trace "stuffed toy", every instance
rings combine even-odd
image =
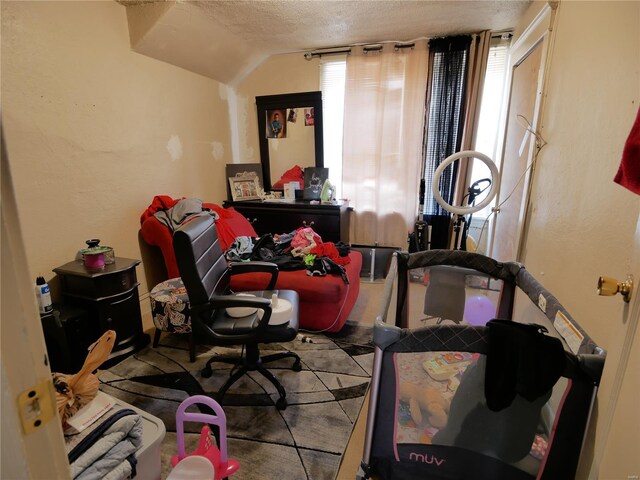
[[[409,382],[401,382],[399,388],[400,400],[408,403],[412,419],[418,427],[423,426],[425,421],[431,426],[438,429],[445,427],[447,423],[450,401],[444,397],[440,391],[428,386],[422,386]]]

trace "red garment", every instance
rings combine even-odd
[[[247,236],[256,237],[258,236],[253,227],[246,218],[232,207],[226,209],[221,209],[221,213],[217,209],[213,209],[221,216],[216,222],[216,227],[221,247],[223,251],[227,250],[237,236]]]
[[[230,218],[234,215],[231,212],[231,210],[235,212],[234,208],[226,209],[216,204],[210,203],[203,203],[203,209],[213,210],[214,211],[218,214],[220,218]]]
[[[291,170],[286,171],[278,181],[273,184],[272,188],[280,190],[280,189],[284,189],[284,185],[290,182],[300,182],[300,189],[304,189],[304,176],[303,171],[301,167],[296,165],[290,169]]]
[[[216,211],[220,217],[216,222],[216,228],[220,245],[223,251],[227,249],[237,236],[257,236],[256,232],[246,218],[241,214],[231,207],[227,209],[224,209],[215,204],[203,203],[203,207]],[[162,252],[169,279],[181,276],[180,275],[173,248],[172,239],[172,231],[151,214],[142,224],[141,231],[142,236],[146,243],[154,246],[158,246]]]
[[[624,147],[621,162],[617,173],[614,178],[615,182],[635,193],[640,195],[640,107],[639,109],[636,118]]]
[[[180,199],[175,199],[175,201],[172,197],[165,195],[159,195],[154,197],[151,204],[142,214],[140,220],[141,224],[155,213],[159,211],[166,210],[174,206]]]
[[[341,257],[338,251],[333,242],[325,242],[314,247],[310,252],[310,254],[314,254],[318,257],[322,257],[325,256],[329,258],[339,265],[347,265],[350,261],[349,256]]]

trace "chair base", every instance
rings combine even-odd
[[[293,358],[294,362],[292,366],[292,371],[302,371],[301,362],[299,357],[296,353],[290,352],[282,352],[260,357],[257,345],[247,345],[247,353],[245,357],[215,356],[209,359],[200,374],[205,378],[209,378],[213,374],[211,364],[215,362],[220,362],[240,366],[227,380],[217,393],[216,400],[221,403],[224,396],[229,388],[244,375],[251,371],[257,371],[273,384],[279,393],[279,398],[275,405],[279,410],[283,410],[287,408],[286,396],[286,392],[281,384],[270,371],[262,365],[285,358]]]

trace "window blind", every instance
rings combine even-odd
[[[324,166],[329,168],[329,179],[336,188],[336,198],[341,198],[342,188],[342,161],[343,123],[346,69],[346,54],[342,56],[322,59],[320,63],[320,88],[322,92],[323,110],[323,124]]]

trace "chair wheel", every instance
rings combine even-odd
[[[207,366],[203,368],[201,372],[201,376],[204,378],[210,378],[212,375],[212,370],[210,366]]]
[[[279,410],[285,410],[287,407],[287,403],[286,398],[284,398],[280,397],[277,401],[276,404],[276,408]]]
[[[293,371],[298,372],[302,370],[301,362],[298,360],[293,364],[292,369]]]

